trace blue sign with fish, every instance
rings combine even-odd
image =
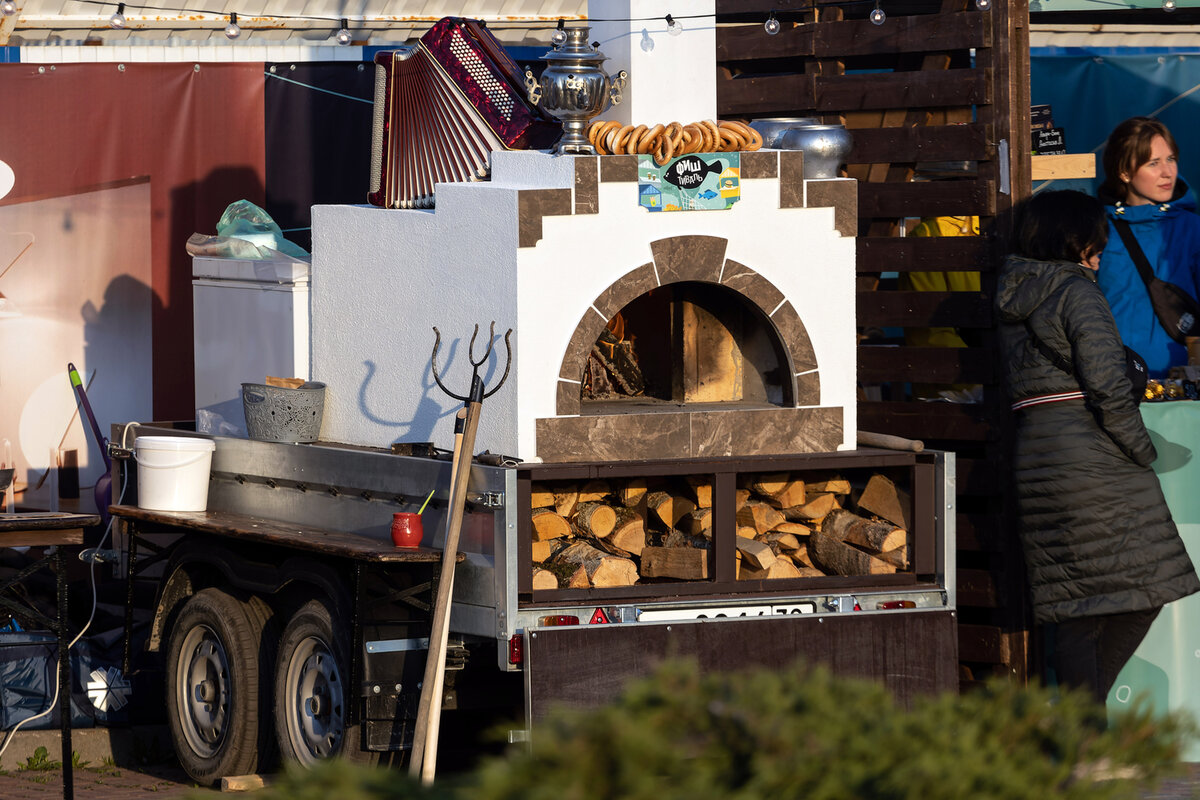
[[[675,158],[662,165],[657,164],[651,155],[640,156],[638,164],[639,178],[639,205],[651,211],[724,210],[740,199],[740,153],[730,153],[696,153]]]

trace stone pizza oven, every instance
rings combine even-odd
[[[378,446],[397,440],[450,443],[455,402],[435,387],[429,367],[435,325],[443,336],[438,366],[462,394],[469,384],[468,346],[474,324],[483,327],[474,353],[481,355],[489,321],[514,330],[512,371],[505,386],[486,402],[476,449],[553,462],[820,452],[855,447],[855,389],[854,242],[857,184],[849,179],[803,180],[801,151],[762,151],[740,154],[741,199],[726,211],[653,212],[639,206],[636,156],[551,156],[536,152],[495,152],[490,182],[439,185],[436,210],[388,210],[356,206],[314,207],[313,378],[328,383],[323,439]],[[594,395],[588,359],[619,315],[623,341],[632,342],[646,391]],[[503,370],[504,345],[500,339],[484,377],[493,386]]]

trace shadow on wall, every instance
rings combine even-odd
[[[195,416],[195,396],[192,289],[192,258],[186,251],[186,240],[194,233],[215,234],[218,221],[227,207],[238,200],[246,200],[262,207],[265,190],[255,170],[248,168],[224,168],[211,171],[200,181],[178,186],[172,191],[169,205],[171,216],[169,227],[170,257],[166,281],[156,274],[155,281],[159,297],[174,298],[168,305],[156,304],[153,318],[154,416],[157,421],[193,420]]]

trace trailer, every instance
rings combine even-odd
[[[791,669],[798,659],[827,664],[839,673],[879,679],[901,700],[958,687],[953,566],[954,457],[951,453],[860,449],[811,455],[561,464],[472,465],[454,585],[442,713],[445,752],[468,752],[476,743],[461,739],[483,716],[513,720],[511,740],[518,740],[556,704],[580,707],[604,703],[630,678],[646,674],[665,658],[695,658],[704,670]],[[180,763],[197,782],[272,769],[274,753],[301,764],[335,756],[372,763],[400,761],[411,747],[437,589],[450,466],[444,455],[400,456],[385,450],[323,444],[291,445],[216,436],[206,512],[152,511],[137,506],[137,466],[131,458],[114,461],[121,501],[112,508],[124,579],[128,581],[125,673],[150,659],[162,670],[168,724]],[[712,525],[706,575],[696,580],[646,578],[622,587],[533,589],[533,493],[599,479],[616,488],[627,482],[686,482],[711,486]],[[739,488],[780,472],[815,481],[836,477],[860,488],[871,476],[885,475],[911,497],[910,566],[889,574],[787,578],[739,577],[737,514]],[[390,540],[390,515],[429,494],[423,547],[400,550]],[[136,625],[133,598],[154,587],[148,625]],[[138,426],[129,433],[130,444],[143,435],[199,435],[170,427]],[[127,435],[114,427],[114,442]]]

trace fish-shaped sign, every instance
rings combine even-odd
[[[707,162],[696,155],[688,155],[675,160],[663,174],[663,179],[682,190],[698,189],[709,174],[719,175],[725,168],[724,162],[718,159],[711,162]]]
[[[639,157],[639,204],[650,211],[720,210],[729,208],[740,199],[740,153],[699,153],[679,157],[660,166],[655,163],[652,156]]]

